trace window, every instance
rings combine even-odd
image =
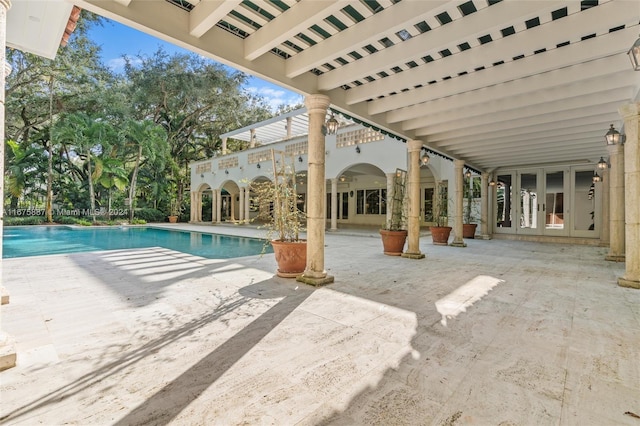
[[[386,214],[386,189],[368,189],[366,190],[357,190],[356,205],[357,205],[356,214],[377,215],[381,215]]]

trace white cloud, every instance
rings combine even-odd
[[[266,85],[269,83],[261,83],[264,85],[253,85],[244,88],[250,94],[264,98],[267,103],[274,112],[280,105],[295,105],[299,103],[303,103],[304,99],[302,95],[277,87],[278,86]],[[255,81],[249,82],[254,84],[259,82]]]
[[[126,59],[123,57],[114,58],[107,61],[107,65],[109,69],[110,69],[114,72],[119,73],[123,71],[127,58],[133,65],[138,65],[142,64],[142,60],[138,57],[126,56]]]

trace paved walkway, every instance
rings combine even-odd
[[[415,260],[384,256],[378,238],[330,233],[326,236],[326,266],[337,282],[318,289],[274,276],[273,254],[228,260],[208,260],[160,248],[4,260],[3,280],[11,295],[11,303],[2,307],[2,329],[17,337],[18,367],[0,373],[0,424],[298,425],[332,424],[341,425],[486,425],[640,425],[640,291],[620,288],[615,283],[624,265],[603,261],[606,248],[496,240],[469,240],[467,248],[432,246],[428,237],[420,240],[427,259]],[[257,235],[257,229],[234,226],[211,228],[224,233]]]

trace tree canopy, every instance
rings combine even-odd
[[[167,214],[172,203],[184,207],[189,177],[188,163],[213,156],[221,150],[219,135],[274,115],[265,100],[246,91],[247,75],[191,53],[169,54],[161,48],[146,56],[125,59],[124,73],[114,73],[100,61],[100,47],[86,36],[91,25],[102,25],[101,19],[83,10],[81,19],[67,46],[60,49],[55,61],[7,48],[7,59],[13,70],[6,80],[6,155],[5,180],[9,184],[3,205],[10,206],[9,215],[20,208],[48,209],[47,217],[51,220],[51,211],[82,210],[93,221],[114,211],[130,220],[145,216],[151,208]]]

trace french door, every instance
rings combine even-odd
[[[543,168],[501,172],[497,174],[496,200],[494,204],[495,232],[530,235],[569,236],[599,238],[602,184],[592,182],[593,170],[591,166],[581,167]]]

